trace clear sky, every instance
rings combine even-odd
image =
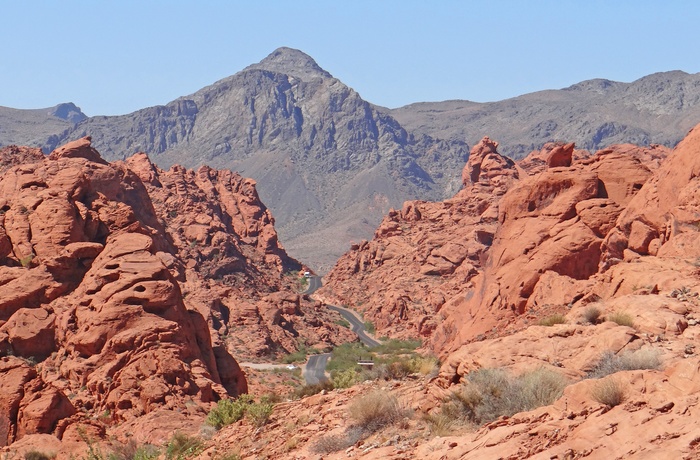
[[[74,101],[88,116],[124,114],[186,95],[261,60],[279,46],[297,48],[312,56],[320,66],[359,92],[369,102],[393,108],[414,102],[465,99],[481,102],[499,100],[534,91],[561,88],[593,77],[629,82],[654,72],[674,70],[700,72],[700,2],[692,0],[510,0],[455,1],[443,0],[250,1],[106,0],[0,0],[0,106],[19,108],[41,108]]]

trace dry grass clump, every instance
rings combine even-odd
[[[35,450],[31,450],[24,453],[24,460],[51,460],[56,457],[56,453],[46,453]]]
[[[538,323],[537,325],[550,327],[557,324],[565,324],[566,320],[565,316],[561,314],[554,314],[542,319]]]
[[[658,350],[650,348],[644,348],[633,352],[623,352],[617,355],[610,350],[602,354],[598,362],[592,370],[587,373],[587,378],[599,378],[622,371],[650,369],[659,369],[662,365]]]
[[[585,321],[591,324],[596,324],[601,320],[602,311],[598,307],[594,306],[590,306],[583,312],[583,317]]]
[[[401,421],[407,418],[407,412],[399,403],[397,398],[385,391],[374,391],[366,395],[356,399],[349,405],[349,415],[356,425],[362,427],[367,431],[372,432],[377,431],[384,427]]]
[[[516,413],[534,409],[541,406],[550,404],[560,397],[567,383],[566,379],[562,375],[545,368],[540,368],[514,378],[502,369],[482,369],[470,373],[467,377],[468,383],[459,390],[451,395],[441,408],[440,414],[455,423],[468,423],[483,424],[494,420],[502,416],[510,416]],[[446,420],[435,420],[441,424],[447,426]]]
[[[634,327],[634,322],[633,318],[629,313],[623,312],[618,311],[614,312],[607,316],[606,320],[614,322],[621,326]]]
[[[348,409],[350,417],[354,423],[341,434],[337,434],[322,436],[312,448],[313,452],[324,454],[340,451],[349,447],[373,433],[393,424],[405,422],[410,413],[400,405],[396,397],[385,391],[379,390],[354,399]]]
[[[606,405],[610,407],[614,407],[622,403],[626,398],[626,394],[625,389],[621,383],[615,378],[610,377],[599,381],[595,384],[591,391],[592,397],[598,402]]]
[[[293,399],[299,399],[305,397],[314,395],[319,393],[322,391],[329,391],[335,389],[333,382],[328,380],[324,380],[317,384],[310,384],[302,386],[294,390],[294,391],[291,395]]]

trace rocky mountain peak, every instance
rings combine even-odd
[[[50,110],[49,114],[56,117],[70,122],[76,124],[88,117],[81,111],[81,109],[71,102],[68,103],[63,103],[59,104],[51,109]]]
[[[257,64],[250,65],[244,70],[251,70],[253,69],[266,70],[291,75],[306,80],[310,80],[320,78],[332,78],[332,75],[320,67],[313,58],[301,51],[296,49],[285,47],[280,47],[274,51],[264,59]]]

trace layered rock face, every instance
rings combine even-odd
[[[445,354],[463,343],[501,333],[503,327],[512,331],[526,326],[531,311],[541,315],[551,304],[573,302],[584,296],[569,288],[578,281],[584,282],[609,265],[606,260],[613,258],[608,241],[623,230],[615,230],[619,215],[626,209],[668,153],[668,149],[658,146],[643,148],[627,145],[615,146],[592,155],[574,149],[574,144],[549,144],[516,164],[496,152],[497,144],[486,137],[474,148],[462,174],[464,187],[454,198],[439,203],[407,202],[402,210],[390,213],[376,232],[374,240],[353,246],[325,279],[326,286],[318,294],[327,301],[354,306],[375,323],[380,334],[425,336],[437,353]],[[656,232],[637,237],[651,241]]]
[[[415,444],[413,452],[422,458],[688,458],[698,457],[697,417],[694,411],[700,389],[696,383],[700,361],[696,351],[700,313],[698,266],[698,206],[697,159],[700,152],[700,128],[696,128],[671,152],[662,147],[614,146],[591,155],[574,150],[572,145],[549,145],[514,166],[519,175],[503,174],[509,189],[492,197],[492,239],[482,250],[478,266],[468,259],[439,275],[420,271],[426,264],[415,247],[404,246],[407,252],[380,259],[377,255],[397,246],[398,231],[418,242],[441,239],[447,247],[447,234],[469,235],[459,219],[444,219],[422,227],[409,219],[396,219],[396,234],[375,234],[375,239],[349,252],[327,278],[323,293],[330,300],[343,300],[375,320],[379,335],[425,335],[424,344],[443,360],[439,376],[405,401],[423,401],[420,411],[438,413],[430,406],[450,403],[450,393],[471,387],[470,373],[480,369],[501,369],[513,375],[544,368],[566,378],[568,386],[553,404],[492,421],[472,433],[455,434]],[[432,297],[448,286],[454,290],[429,317],[437,326],[432,330],[422,329],[410,312],[420,312]],[[628,356],[644,357],[644,363],[607,370],[603,375],[589,374],[607,359],[622,359]],[[601,402],[599,388],[615,383],[621,403]],[[388,300],[387,292],[404,300],[402,318]],[[422,209],[442,209],[466,191],[467,187],[451,201],[433,204],[421,203]],[[470,163],[463,174],[467,186],[475,177],[477,169]],[[465,262],[474,268],[469,278],[460,273]],[[448,243],[463,245],[471,240],[463,236]],[[442,257],[458,255],[454,245]],[[406,268],[391,265],[402,259]],[[380,458],[369,453],[359,458]],[[390,280],[399,273],[398,283]]]
[[[176,167],[167,172],[157,169],[143,154],[112,164],[105,162],[86,137],[60,148],[47,157],[37,150],[13,147],[0,150],[0,363],[0,446],[43,433],[68,442],[79,442],[84,433],[99,438],[109,426],[126,427],[122,433],[152,440],[171,435],[173,419],[182,427],[203,416],[211,402],[246,392],[246,378],[230,351],[243,351],[243,357],[293,351],[301,344],[296,338],[301,330],[311,346],[350,338],[350,333],[335,333],[339,326],[326,326],[318,306],[298,295],[295,276],[283,274],[302,267],[278,244],[272,216],[259,200],[254,182],[232,173],[203,168],[196,172]]]

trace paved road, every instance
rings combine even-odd
[[[328,379],[325,374],[325,369],[331,353],[324,353],[326,354],[312,355],[310,356],[303,370],[304,376],[307,384],[317,384]]]
[[[351,330],[357,334],[360,341],[370,348],[373,347],[379,346],[381,343],[367,335],[363,321],[351,310],[341,307],[331,305],[327,305],[328,308],[337,312],[351,324]],[[316,276],[312,276],[308,278],[309,280],[309,286],[305,293],[310,295],[322,286],[321,277]]]
[[[375,347],[380,345],[380,343],[367,335],[363,321],[354,314],[354,312],[342,307],[327,305],[328,309],[338,312],[341,316],[349,322],[351,326],[351,330],[356,333],[361,342],[370,348]]]

